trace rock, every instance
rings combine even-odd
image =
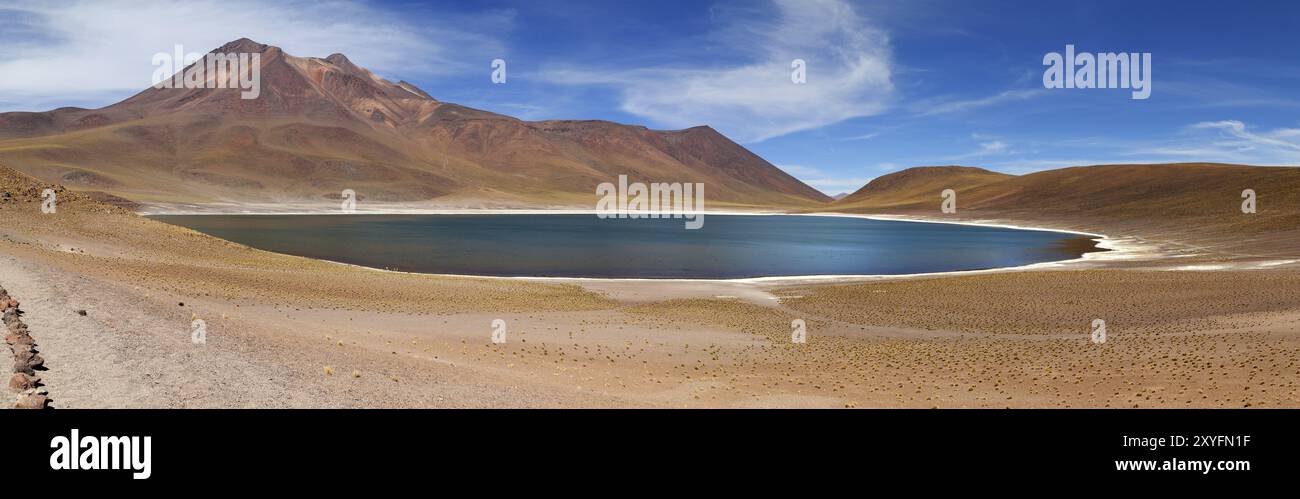
[[[83,309],[78,309],[80,310],[76,310],[76,313],[81,316],[85,316],[87,315],[87,311]]]
[[[30,335],[23,333],[12,333],[5,336],[5,342],[10,345],[34,345],[34,340]]]
[[[39,378],[25,373],[15,373],[11,378],[9,382],[9,387],[12,391],[19,392],[30,389],[36,388]]]
[[[14,408],[19,409],[45,409],[50,399],[44,394],[34,393],[26,393],[19,397],[18,401],[15,403]]]
[[[13,372],[18,373],[25,373],[31,375],[35,375],[35,368],[43,366],[44,359],[27,345],[15,345],[14,355],[15,359],[13,368]]]
[[[16,360],[25,360],[30,358],[38,353],[38,351],[33,344],[16,343],[10,347]]]

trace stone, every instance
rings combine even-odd
[[[34,345],[34,340],[30,335],[23,333],[11,333],[5,336],[5,342],[10,345]]]
[[[13,372],[17,373],[19,372],[31,375],[35,375],[35,368],[43,366],[44,359],[32,349],[28,346],[15,345],[14,357],[15,357]]]
[[[27,394],[20,396],[17,402],[15,403],[14,408],[19,409],[45,409],[50,399],[46,395],[38,393],[27,393]]]
[[[11,378],[9,382],[9,387],[12,391],[19,392],[30,389],[36,388],[39,378],[25,373],[15,373]]]
[[[15,321],[7,326],[10,332],[16,334],[27,334],[28,328],[25,323],[19,321]]]

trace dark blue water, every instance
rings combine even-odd
[[[1078,236],[1053,232],[837,217],[782,216],[706,216],[702,229],[685,230],[681,219],[600,219],[593,215],[200,215],[196,216],[157,216],[153,218],[264,250],[373,267],[430,273],[505,276],[678,278],[735,278],[771,276],[871,274],[902,274],[996,268],[1075,258],[1085,251],[1094,251],[1092,242]]]

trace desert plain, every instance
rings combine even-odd
[[[5,168],[0,174],[0,284],[17,300],[45,363],[38,375],[55,408],[553,407],[1016,408],[1259,408],[1300,406],[1300,246],[1290,213],[1260,223],[1195,223],[1188,218],[1118,217],[1071,208],[1062,213],[988,209],[946,219],[1105,233],[1110,251],[1089,254],[1078,260],[1020,268],[920,276],[712,281],[545,280],[424,275],[371,269],[266,252],[166,224]],[[942,219],[914,206],[862,207],[850,202],[844,213],[876,212],[921,219]],[[57,213],[42,213],[40,192],[47,187],[59,190]],[[791,342],[791,322],[805,321],[807,343]],[[1092,341],[1095,319],[1106,321],[1106,342]],[[492,342],[493,321],[506,323],[506,342]],[[204,321],[204,342],[194,342],[195,319]],[[1229,203],[1222,217],[1242,215]]]

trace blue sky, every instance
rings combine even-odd
[[[1281,165],[1300,165],[1300,3],[1268,1],[1196,2],[898,0],[600,1],[563,0],[419,2],[199,0],[151,5],[121,0],[57,1],[41,4],[0,1],[0,110],[44,110],[64,105],[100,107],[130,95],[149,84],[151,55],[182,43],[188,51],[203,52],[243,35],[299,56],[322,56],[338,51],[387,78],[412,81],[439,99],[530,119],[604,119],[666,129],[708,124],[826,193],[851,191],[878,175],[916,165],[965,164],[1014,173],[1081,164],[1210,161]],[[1153,88],[1149,100],[1134,100],[1122,89],[1044,89],[1042,56],[1063,50],[1070,43],[1081,52],[1151,52]],[[807,84],[792,84],[790,64],[795,57],[807,61]],[[491,84],[491,59],[507,60],[507,83]]]

